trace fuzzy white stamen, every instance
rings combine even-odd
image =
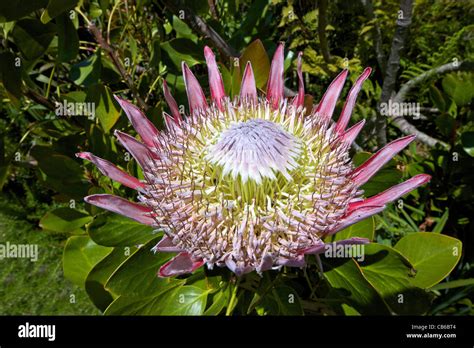
[[[291,134],[287,132],[280,126],[273,122],[261,119],[253,119],[246,121],[232,124],[228,129],[222,132],[216,144],[212,145],[210,150],[206,157],[210,162],[223,167],[223,176],[230,173],[235,181],[240,174],[241,182],[246,183],[248,179],[254,180],[257,184],[261,183],[263,178],[275,179],[275,172],[280,172],[288,180],[292,180],[287,171],[294,169],[296,165],[295,161],[301,152],[301,146],[295,137]]]

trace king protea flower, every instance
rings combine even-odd
[[[163,113],[167,130],[160,132],[136,106],[116,97],[142,141],[119,131],[114,132],[119,141],[134,157],[143,170],[145,181],[140,181],[110,163],[87,152],[79,153],[78,157],[92,161],[103,174],[120,183],[138,191],[139,204],[110,194],[97,194],[86,197],[86,202],[128,217],[164,232],[164,238],[153,248],[153,252],[178,252],[176,256],[160,268],[158,276],[173,276],[192,272],[205,263],[208,267],[226,266],[238,276],[254,270],[260,272],[285,266],[303,267],[305,263],[304,255],[324,253],[325,245],[323,239],[359,221],[382,211],[387,204],[431,179],[428,175],[421,174],[372,197],[364,198],[360,188],[386,163],[413,140],[415,136],[407,136],[391,142],[355,169],[349,155],[350,146],[363,126],[364,120],[346,130],[359,91],[372,70],[366,68],[351,89],[337,122],[332,121],[333,112],[349,71],[344,70],[333,81],[317,106],[307,113],[304,107],[304,89],[300,54],[298,58],[299,91],[292,100],[284,98],[284,47],[281,43],[276,50],[271,66],[266,96],[258,96],[251,63],[246,64],[239,96],[232,99],[226,96],[213,51],[207,46],[204,51],[208,69],[211,100],[209,104],[198,81],[184,61],[182,67],[189,104],[189,115],[182,117],[165,81],[162,88],[171,113]],[[346,244],[369,243],[365,238],[352,238],[338,242]]]

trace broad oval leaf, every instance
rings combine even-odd
[[[16,23],[12,33],[15,43],[24,56],[28,60],[33,60],[38,58],[43,55],[48,48],[56,33],[56,26],[51,23],[45,24],[41,23],[39,20],[30,18],[20,20]]]
[[[39,223],[41,228],[55,232],[69,233],[81,228],[81,227],[90,222],[93,218],[86,213],[78,211],[78,210],[65,207],[61,207],[46,213],[41,219]]]
[[[133,298],[122,296],[116,299],[107,309],[105,314],[110,315],[203,315],[206,306],[209,290],[202,289],[194,286],[180,286],[159,295],[142,298]]]
[[[451,273],[461,257],[462,247],[462,241],[442,234],[425,232],[410,233],[404,237],[395,245],[395,249],[408,259],[416,271],[416,275],[412,280],[413,284],[421,288],[429,288],[438,283]]]
[[[160,307],[157,313],[159,315],[202,315],[207,305],[207,297],[210,291],[190,285],[186,286],[182,286],[165,294],[160,302]]]
[[[97,244],[107,246],[132,246],[146,243],[150,240],[156,238],[156,234],[153,232],[153,228],[149,226],[141,224],[133,220],[117,214],[101,214],[95,218],[88,228],[88,232],[90,236]]]
[[[300,299],[296,291],[291,287],[287,285],[281,285],[276,287],[272,291],[272,295],[273,299],[277,302],[279,310],[278,315],[302,315],[304,314],[300,300]]]
[[[121,265],[111,276],[106,285],[106,289],[115,294],[128,297],[146,297],[160,294],[172,288],[184,283],[184,280],[180,280],[173,278],[159,278],[157,274],[160,267],[171,258],[174,254],[166,253],[154,253],[151,249],[160,239],[156,238],[142,246]]]
[[[162,57],[165,61],[170,60],[174,67],[181,71],[181,63],[184,61],[190,67],[200,63],[204,62],[203,57],[203,48],[189,39],[185,38],[178,38],[162,43],[161,46]]]
[[[429,309],[430,303],[430,299],[428,293],[422,289],[414,287],[411,283],[412,273],[412,266],[407,259],[396,250],[388,246],[374,243],[364,245],[363,259],[359,264],[362,270],[363,275],[376,290],[394,313],[406,315],[417,315],[425,313]]]
[[[80,181],[83,176],[83,170],[79,164],[74,160],[68,157],[54,151],[50,146],[37,145],[32,148],[30,153],[38,161],[38,166],[47,176],[55,179],[59,179],[67,183]]]
[[[101,84],[97,84],[89,87],[87,92],[86,101],[93,104],[92,109],[94,113],[93,117],[97,117],[102,127],[107,134],[115,124],[120,116],[120,109],[117,104],[117,103],[113,97],[112,91],[107,87]]]
[[[333,235],[328,242],[333,242],[347,239],[355,237],[368,238],[366,239],[373,240],[374,238],[375,228],[374,217],[370,217],[365,219],[342,230]]]
[[[102,311],[106,309],[114,299],[113,295],[105,289],[105,285],[110,276],[120,265],[124,261],[134,252],[136,251],[136,247],[120,247],[112,249],[114,250],[98,263],[94,267],[87,276],[85,283],[85,288],[87,293],[94,304],[97,307]]]
[[[337,298],[353,307],[363,315],[387,315],[391,313],[380,295],[364,276],[361,269],[353,258],[344,259],[328,258],[323,258],[324,275],[333,289]]]
[[[112,248],[110,248],[98,245],[86,236],[73,236],[68,239],[63,252],[63,269],[65,277],[81,287],[85,287],[85,281],[89,273],[98,262],[99,262],[111,252],[112,252]]]
[[[98,82],[101,72],[102,67],[100,57],[100,50],[86,59],[72,66],[69,73],[69,77],[74,83],[78,85],[89,86],[96,84]]]
[[[219,315],[223,310],[223,309],[227,307],[231,294],[231,288],[230,286],[226,286],[222,289],[221,289],[217,292],[212,294],[212,298],[211,296],[210,299],[211,304],[206,310],[203,314],[205,315],[212,316]]]
[[[80,0],[49,0],[47,7],[44,11],[41,16],[41,20],[43,23],[47,23],[52,19],[53,19],[63,13],[67,10],[73,9],[79,1]]]

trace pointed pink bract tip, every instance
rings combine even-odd
[[[267,92],[266,99],[271,103],[272,107],[276,109],[280,102],[283,97],[284,85],[283,79],[284,67],[284,43],[280,42],[275,52],[271,63],[268,81],[267,82]]]
[[[183,60],[182,65],[183,75],[190,111],[192,115],[197,109],[206,109],[208,106],[204,93],[199,82],[190,69],[187,64]]]
[[[323,95],[317,107],[316,112],[327,122],[332,118],[334,110],[340,94],[343,88],[349,71],[345,69],[336,76],[336,77],[331,83],[326,91]]]
[[[79,152],[74,154],[78,158],[85,159],[89,159],[90,157],[90,152]]]
[[[428,174],[419,174],[415,176],[423,179],[421,181],[423,184],[429,182],[432,178],[432,176]]]
[[[247,99],[255,103],[257,102],[257,92],[256,87],[255,80],[252,67],[250,61],[248,61],[245,68],[242,81],[241,83],[240,98],[243,99]]]
[[[403,146],[405,147],[416,139],[416,135],[415,134],[411,134],[413,135],[410,135],[397,139],[393,141],[392,142],[392,143],[397,142],[401,142],[406,145]]]
[[[212,50],[209,46],[206,45],[204,48],[204,53],[206,57],[210,56],[214,56],[214,54]]]

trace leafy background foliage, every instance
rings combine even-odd
[[[166,109],[160,85],[166,80],[180,105],[187,105],[181,69],[182,60],[192,67],[204,88],[208,89],[203,53],[205,43],[215,49],[228,95],[239,93],[243,65],[252,62],[259,90],[265,90],[271,57],[278,41],[286,41],[285,86],[296,91],[296,54],[303,51],[303,69],[307,95],[305,104],[315,104],[338,71],[349,67],[352,83],[365,66],[374,66],[374,73],[364,86],[351,122],[367,119],[367,127],[357,140],[360,149],[354,153],[355,165],[362,163],[380,144],[376,138],[378,112],[387,66],[377,58],[380,51],[388,58],[400,8],[397,1],[236,1],[80,0],[25,0],[0,3],[0,113],[0,189],[0,242],[39,244],[40,260],[32,265],[26,260],[4,259],[0,271],[1,314],[133,314],[202,315],[235,314],[270,315],[473,314],[473,182],[474,130],[473,117],[474,75],[471,68],[431,76],[412,89],[406,99],[421,104],[423,116],[409,121],[419,129],[447,145],[431,147],[415,142],[363,187],[367,195],[373,195],[418,173],[429,173],[433,181],[396,202],[379,215],[356,224],[334,236],[334,240],[356,236],[370,238],[364,260],[308,257],[308,268],[266,272],[261,278],[255,272],[238,279],[225,269],[200,269],[190,276],[171,279],[156,278],[157,271],[172,255],[150,253],[162,233],[83,203],[84,195],[96,193],[111,193],[133,199],[136,193],[102,176],[94,166],[75,158],[76,151],[91,151],[142,179],[140,169],[114,140],[112,129],[134,133],[112,95],[117,93],[138,104],[158,128],[163,128],[162,111]],[[471,2],[417,0],[414,6],[412,21],[396,78],[396,88],[448,62],[473,62],[474,8]],[[57,116],[57,102],[95,102],[94,115]],[[199,16],[235,51],[232,57],[191,24],[188,15]],[[400,129],[388,122],[387,135],[390,140],[401,135]]]

